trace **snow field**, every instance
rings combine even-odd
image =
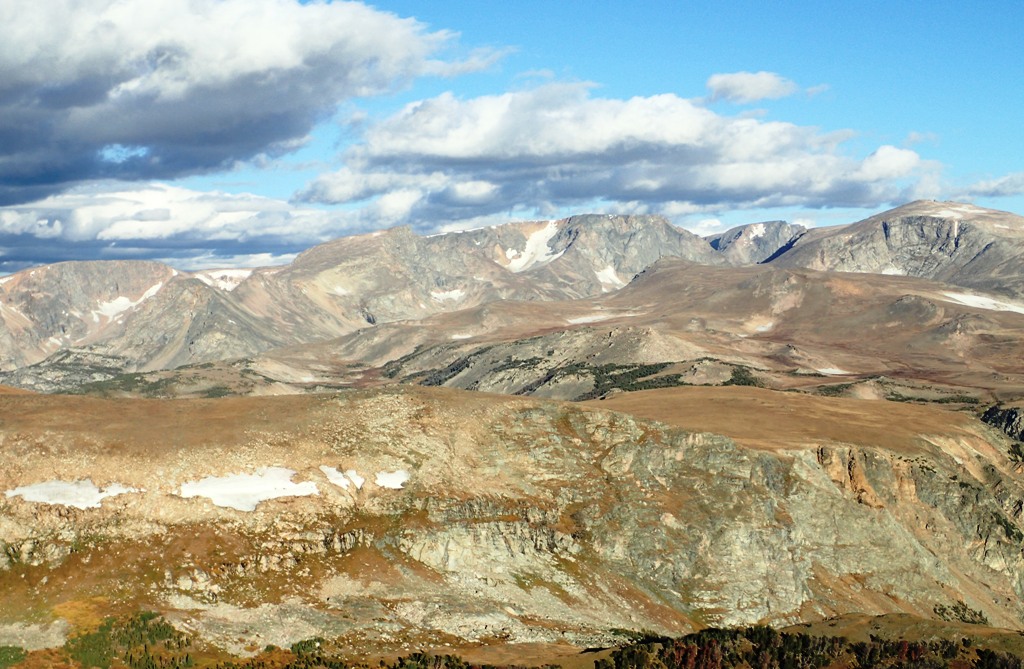
[[[1024,314],[1024,306],[1017,304],[1000,300],[994,298],[966,293],[952,292],[944,292],[943,295],[950,300],[959,304],[985,310],[996,311],[1003,311]]]
[[[217,506],[249,512],[254,511],[261,502],[281,498],[319,495],[319,489],[313,481],[293,482],[294,470],[283,467],[263,467],[253,473],[231,474],[220,476],[209,476],[180,484],[177,494],[183,498],[205,497]],[[100,490],[89,478],[75,481],[52,480],[14,488],[5,492],[6,498],[20,497],[29,502],[67,506],[82,509],[100,508],[103,499],[129,493],[143,493],[147,491],[114,483]],[[318,467],[330,483],[346,490],[351,486],[358,490],[362,489],[367,479],[351,468],[342,472],[336,468],[325,465]],[[373,476],[376,487],[388,489],[402,489],[412,476],[408,471],[400,469],[393,471],[379,471]]]
[[[89,478],[70,482],[57,480],[53,480],[20,487],[6,491],[5,495],[9,498],[20,496],[26,501],[54,505],[68,506],[80,509],[99,508],[103,499],[129,493],[141,491],[118,484],[112,484],[103,489],[98,488]]]
[[[548,223],[546,227],[530,235],[526,240],[524,250],[520,252],[512,248],[506,249],[506,257],[509,261],[507,268],[514,273],[522,272],[535,266],[548,263],[560,257],[562,253],[552,253],[548,243],[558,234],[558,225],[553,221]]]
[[[228,292],[232,291],[253,273],[253,269],[221,269],[219,270],[211,270],[196,272],[193,276],[205,284]]]

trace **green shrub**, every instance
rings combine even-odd
[[[0,645],[0,669],[5,669],[24,660],[27,655],[26,651],[20,647],[12,646]]]

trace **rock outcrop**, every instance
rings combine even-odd
[[[1024,442],[1024,409],[1017,407],[1004,407],[996,405],[988,408],[982,416],[982,421],[999,429],[1009,437],[1017,441]]]

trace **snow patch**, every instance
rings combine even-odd
[[[338,286],[334,286],[331,292],[337,296],[346,296],[351,294],[351,291],[339,285]]]
[[[159,282],[145,291],[139,299],[134,301],[130,297],[120,296],[111,301],[99,303],[96,309],[92,311],[93,322],[99,322],[99,317],[103,316],[110,320],[137,306],[146,300],[156,295],[163,286],[163,282]]]
[[[366,479],[358,474],[355,469],[347,469],[344,473],[356,488],[357,490],[361,489]]]
[[[103,499],[129,493],[141,491],[118,484],[112,484],[102,489],[98,488],[89,478],[71,482],[53,480],[16,488],[5,492],[8,498],[19,496],[26,501],[47,504],[68,506],[80,509],[99,508]]]
[[[768,332],[774,328],[775,323],[771,321],[768,322],[755,327],[755,332]]]
[[[852,372],[838,368],[822,368],[815,370],[819,373],[830,376],[837,375],[850,375],[854,373]]]
[[[977,215],[985,210],[969,205],[956,205],[946,204],[944,208],[932,211],[931,215],[942,218],[963,219],[964,215]]]
[[[334,467],[326,466],[319,466],[320,471],[324,473],[329,482],[343,489],[347,490],[350,484],[349,480],[344,474]]]
[[[543,228],[530,235],[526,240],[524,250],[520,252],[512,248],[506,249],[506,257],[509,261],[507,268],[514,273],[522,272],[535,266],[546,264],[560,257],[565,252],[553,253],[549,246],[550,240],[554,238],[558,232],[558,225],[552,220]]]
[[[314,482],[293,483],[291,479],[295,472],[289,469],[280,467],[260,468],[255,474],[236,474],[219,477],[209,476],[197,481],[186,482],[181,485],[180,496],[186,498],[201,496],[209,499],[217,506],[231,508],[242,511],[254,511],[259,503],[267,500],[285,497],[307,496],[320,494]]]
[[[404,485],[410,478],[409,472],[402,470],[397,470],[393,472],[386,472],[382,471],[375,474],[375,483],[378,487],[394,489],[402,489]]]
[[[612,316],[608,314],[595,314],[591,315],[566,319],[566,322],[570,324],[580,324],[597,322],[610,319]]]
[[[896,276],[903,276],[907,274],[904,271],[894,266],[890,265],[882,270],[881,274],[885,275]]]
[[[986,310],[1011,312],[1024,314],[1024,305],[1009,302],[989,297],[965,293],[953,292],[944,292],[943,295],[951,301],[963,305]]]
[[[212,287],[229,292],[233,291],[237,287],[252,274],[253,269],[221,269],[219,270],[208,270],[195,273],[193,276],[205,284]]]
[[[459,301],[465,297],[465,291],[461,289],[454,289],[446,291],[431,291],[430,294],[433,300],[441,302],[444,301]]]
[[[450,336],[450,340],[460,340],[469,339],[474,336],[470,334],[454,334]]]
[[[602,270],[595,270],[595,274],[601,285],[604,292],[624,287],[626,284],[618,275],[613,266],[610,264]]]
[[[763,237],[766,233],[766,226],[762,223],[756,223],[748,226],[745,236],[750,240],[754,240]]]

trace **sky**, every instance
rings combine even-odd
[[[407,224],[422,234],[585,213],[658,214],[701,235],[737,225],[778,218],[811,226],[846,224],[914,199],[958,200],[1024,214],[1024,49],[1018,35],[1024,8],[1019,1],[720,2],[652,0],[638,3],[522,0],[512,3],[382,1],[375,3],[280,0],[4,0],[0,5],[0,273],[55,261],[128,258],[161,260],[181,269],[285,264],[304,248],[338,237]]]

